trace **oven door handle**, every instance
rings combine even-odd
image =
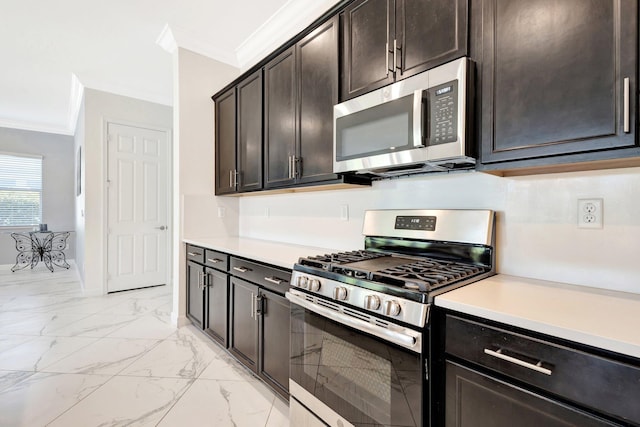
[[[342,324],[370,334],[387,341],[403,347],[418,353],[422,353],[421,344],[421,340],[422,334],[413,330],[397,326],[398,330],[391,330],[342,313],[313,303],[291,292],[286,292],[285,296],[293,303],[320,315]]]

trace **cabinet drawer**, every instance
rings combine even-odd
[[[640,367],[588,353],[583,351],[447,314],[446,321],[445,350],[449,355],[461,358],[561,397],[594,409],[602,413],[640,425],[640,407],[637,403],[637,396],[640,396]]]
[[[291,271],[277,268],[253,262],[239,258],[231,257],[229,270],[232,275],[242,278],[246,280],[260,285],[277,293],[283,294],[290,288]]]
[[[223,271],[227,271],[229,267],[229,255],[224,253],[208,249],[205,252],[205,257],[204,261],[206,266],[214,268]]]
[[[189,260],[202,264],[204,263],[204,258],[205,250],[202,248],[193,245],[187,244],[186,249],[187,260]]]

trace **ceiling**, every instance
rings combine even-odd
[[[166,50],[168,38],[176,45],[244,69],[256,62],[271,49],[293,36],[334,4],[336,0],[113,0],[58,0],[54,1],[32,0],[0,0],[3,18],[0,27],[0,84],[0,126],[73,135],[82,86],[172,106],[172,54]]]

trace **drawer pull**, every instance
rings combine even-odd
[[[504,354],[501,349],[496,350],[496,351],[485,348],[484,353],[491,356],[510,362],[515,364],[550,376],[553,372],[549,369],[542,367],[542,362],[540,361],[536,364],[529,363],[508,355]]]
[[[248,271],[250,271],[250,269],[243,267],[238,267],[234,266],[233,269],[234,270],[239,272],[244,273]]]
[[[187,252],[188,255],[194,257],[198,257],[202,255],[201,253],[193,252]]]
[[[277,278],[278,277],[265,277],[264,280],[271,283],[278,285],[283,284],[281,283],[286,282],[286,280]]]
[[[207,258],[207,261],[213,263],[219,263],[223,261],[221,259],[213,258],[215,259],[209,258]]]

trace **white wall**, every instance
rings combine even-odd
[[[640,168],[505,178],[474,172],[424,176],[375,182],[371,188],[322,192],[249,197],[240,199],[240,235],[249,237],[346,250],[361,248],[363,244],[361,232],[363,214],[365,209],[446,208],[477,208],[497,210],[497,270],[501,273],[608,289],[640,293],[640,244]],[[604,198],[604,229],[577,229],[577,198]],[[349,221],[340,221],[340,205],[348,205]]]
[[[82,283],[85,283],[85,199],[86,191],[85,182],[86,170],[85,163],[86,153],[84,144],[85,142],[85,103],[83,98],[82,103],[79,111],[74,138],[74,152],[77,158],[78,149],[82,149],[80,170],[81,172],[81,194],[76,196],[74,208],[75,210],[75,229],[76,259],[76,266],[78,274]],[[76,163],[74,172],[76,175],[78,166]]]
[[[174,53],[174,142],[173,159],[174,199],[173,203],[174,213],[173,234],[175,243],[173,263],[174,303],[172,318],[174,324],[186,323],[186,284],[185,245],[181,243],[183,238],[196,237],[208,237],[238,234],[238,199],[214,197],[214,106],[211,96],[239,75],[238,69],[184,49],[179,48]],[[224,217],[218,217],[218,208],[223,208],[225,213]]]
[[[39,132],[5,128],[0,128],[0,152],[36,155],[42,155],[42,222],[47,223],[50,230],[57,231],[67,231],[74,230],[74,202],[75,198],[74,151],[74,144],[73,137],[69,136]],[[15,242],[9,234],[0,234],[0,265],[14,265],[16,258]],[[70,236],[68,240],[69,248],[65,250],[65,254],[68,259],[75,259],[75,253],[74,236]]]
[[[84,209],[84,264],[81,268],[84,272],[84,291],[88,294],[101,294],[105,293],[106,257],[106,241],[105,237],[106,221],[106,202],[105,198],[106,172],[106,126],[108,122],[131,124],[153,128],[171,130],[173,114],[171,107],[86,88],[84,94],[84,141],[77,142],[83,144],[84,168],[84,207],[81,203],[76,209]]]

